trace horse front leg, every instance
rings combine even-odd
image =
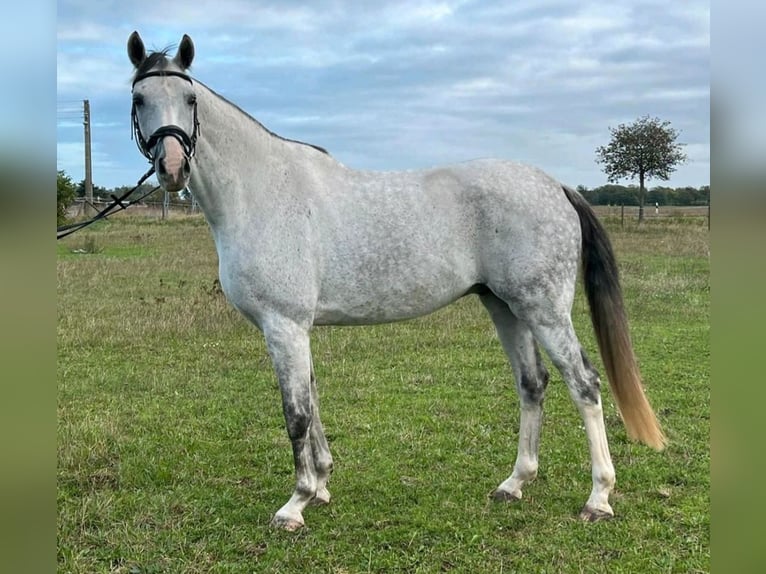
[[[320,418],[319,409],[319,400],[316,379],[312,362],[310,380],[311,390],[312,420],[310,433],[312,453],[317,479],[317,490],[315,498],[310,503],[320,505],[329,504],[331,496],[327,488],[327,484],[333,469],[333,460]]]
[[[279,509],[272,520],[272,525],[292,532],[304,526],[303,509],[317,496],[318,478],[312,446],[312,427],[313,417],[316,410],[313,399],[311,376],[311,362],[308,329],[286,319],[270,320],[264,329],[267,346],[276,372],[281,392],[283,408],[287,431],[292,446],[295,470],[296,485],[292,495],[286,504]]]

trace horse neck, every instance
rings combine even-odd
[[[190,183],[190,188],[213,230],[237,224],[242,218],[242,214],[263,203],[261,194],[269,192],[264,183],[270,181],[269,172],[289,159],[281,148],[279,154],[274,153],[276,137],[252,118],[205,86],[197,83],[197,100],[200,129]]]

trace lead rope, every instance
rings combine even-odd
[[[124,200],[137,189],[141,186],[141,184],[155,172],[153,165],[139,180],[135,187],[118,197],[112,193],[110,197],[114,200],[111,204],[105,208],[90,220],[59,226],[57,228],[57,240],[67,236],[102,219],[106,219],[115,208],[119,207],[119,211],[127,209],[130,205],[139,201],[158,190],[160,186],[155,187],[149,191],[143,194],[137,199],[132,201],[128,204],[122,204]]]

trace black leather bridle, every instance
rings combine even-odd
[[[162,126],[153,132],[148,138],[144,137],[140,130],[137,114],[137,107],[134,100],[131,111],[131,123],[132,131],[131,138],[135,137],[138,149],[150,162],[154,163],[153,151],[159,141],[166,136],[174,137],[182,145],[187,159],[191,159],[194,154],[200,125],[197,114],[197,104],[195,99],[193,106],[193,132],[190,137],[181,127],[174,125]],[[192,78],[186,73],[169,70],[154,70],[139,75],[134,78],[132,86],[145,78],[157,76],[163,77],[168,76],[175,76],[186,80],[193,84]]]
[[[199,130],[199,123],[197,115],[197,106],[196,101],[193,105],[193,132],[190,137],[180,126],[170,125],[159,127],[148,139],[144,138],[139,128],[135,101],[131,111],[131,137],[135,136],[139,151],[149,160],[152,165],[148,171],[141,177],[136,186],[124,193],[119,198],[115,194],[111,195],[113,202],[92,218],[84,221],[57,226],[57,239],[61,239],[102,219],[106,219],[115,209],[124,210],[130,205],[137,203],[160,188],[159,186],[149,190],[136,199],[126,203],[127,198],[146,180],[154,173],[154,160],[152,153],[158,141],[162,138],[168,136],[176,138],[181,144],[188,160],[193,157]],[[176,76],[184,79],[193,84],[192,78],[185,73],[173,71],[156,70],[147,72],[136,77],[133,81],[133,88],[138,81],[153,76]]]

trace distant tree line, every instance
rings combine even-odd
[[[699,188],[689,187],[672,188],[663,186],[657,186],[646,191],[646,204],[650,205],[687,206],[705,206],[709,204],[710,198],[710,186],[706,185]],[[588,201],[592,205],[616,205],[639,206],[639,187],[634,185],[625,186],[616,184],[608,184],[591,189],[581,185],[576,188]]]

